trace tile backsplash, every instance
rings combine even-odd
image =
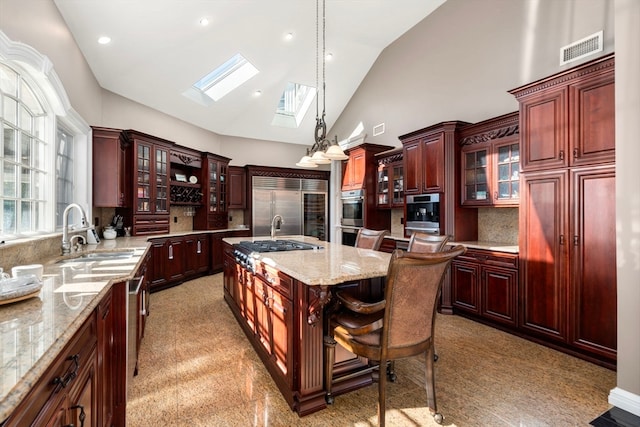
[[[498,242],[515,245],[518,245],[518,208],[478,208],[478,241]]]

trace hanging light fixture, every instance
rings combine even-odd
[[[326,123],[325,119],[326,111],[326,90],[325,75],[326,67],[325,63],[326,19],[326,15],[325,0],[322,0],[322,85],[323,107],[322,116],[319,115],[319,89],[316,96],[316,122],[314,138],[315,141],[310,151],[308,148],[307,153],[296,165],[302,167],[317,167],[318,164],[328,164],[333,160],[339,161],[349,159],[338,144],[336,135],[334,142],[329,141],[326,137]],[[319,87],[319,60],[320,56],[319,49],[319,0],[316,0],[316,87]]]

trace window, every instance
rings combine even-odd
[[[289,82],[286,87],[281,97],[273,120],[271,125],[295,128],[299,126],[308,110],[317,92],[316,88],[300,84]]]
[[[48,74],[32,70],[43,70],[42,63],[48,59],[22,44],[12,44],[0,30],[0,48],[9,47],[6,51],[0,50],[0,177],[2,184],[0,195],[0,239],[7,240],[53,232],[61,229],[63,211],[68,203],[75,201],[88,208],[89,193],[87,183],[77,183],[75,178],[84,174],[89,178],[89,152],[86,144],[90,130],[81,118],[69,107],[65,108],[66,95],[59,84],[59,80],[51,69]],[[84,146],[80,148],[78,142],[84,142]]]

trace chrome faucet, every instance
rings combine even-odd
[[[278,214],[273,217],[271,224],[271,240],[275,240],[275,236],[277,228],[279,230],[281,225],[285,223],[281,215]],[[279,220],[278,225],[276,229],[276,221]]]
[[[70,203],[65,209],[63,213],[63,226],[62,247],[61,245],[63,255],[69,254],[71,249],[71,241],[68,236],[69,232],[69,213],[72,209],[76,209],[80,212],[81,216],[81,223],[84,227],[80,230],[87,228],[87,215],[83,208],[79,205],[75,203]]]

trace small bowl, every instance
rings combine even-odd
[[[103,235],[104,239],[109,240],[115,239],[117,235],[117,234],[116,230],[112,229],[104,229],[103,231]]]
[[[15,277],[20,277],[32,275],[35,275],[39,281],[43,280],[43,264],[32,264],[30,265],[14,266],[12,269],[12,275],[15,279]]]

